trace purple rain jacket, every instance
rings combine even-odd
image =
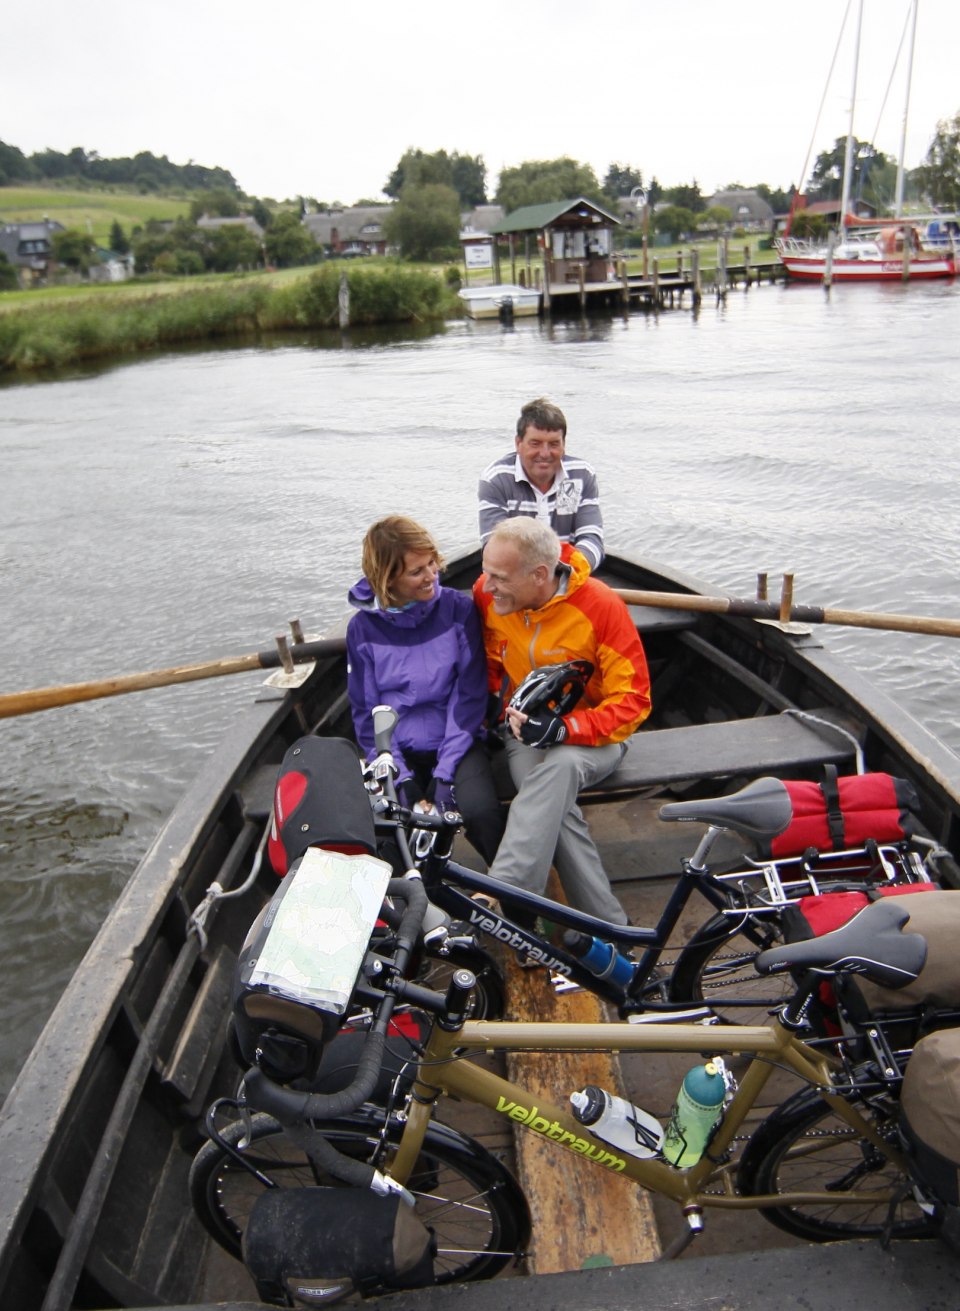
[[[365,577],[348,592],[349,603],[358,611],[347,626],[348,690],[356,737],[368,761],[376,756],[371,714],[375,705],[389,704],[399,715],[392,748],[401,781],[412,773],[404,758],[404,751],[437,751],[435,777],[452,781],[458,764],[474,742],[482,737],[487,695],[487,673],[480,619],[470,594],[439,586],[431,601],[417,602],[403,610],[383,610]]]

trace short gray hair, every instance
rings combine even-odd
[[[522,565],[530,571],[541,565],[546,565],[552,574],[560,559],[561,543],[555,531],[546,523],[534,518],[516,517],[502,520],[496,524],[487,542],[495,540],[512,544],[518,552]]]

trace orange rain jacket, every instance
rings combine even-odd
[[[586,561],[579,551],[564,543],[560,559],[568,574],[566,590],[557,592],[543,607],[500,616],[492,608],[492,595],[483,591],[484,574],[474,586],[474,597],[483,619],[490,691],[499,694],[503,706],[530,670],[579,658],[590,660],[595,666],[583,699],[565,718],[569,745],[600,746],[623,741],[648,717],[651,707],[650,682],[643,646],[624,602],[605,584],[592,577]]]

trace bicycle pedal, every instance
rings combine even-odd
[[[561,974],[555,973],[550,974],[550,983],[557,995],[582,991],[581,986],[571,979]]]

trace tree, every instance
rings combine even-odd
[[[696,215],[689,209],[681,206],[670,205],[654,214],[654,225],[657,232],[669,234],[672,241],[676,243],[694,231],[697,221]]]
[[[0,250],[0,291],[16,289],[19,285],[19,281],[17,269],[10,262],[5,254]]]
[[[611,163],[604,178],[603,188],[606,195],[614,199],[630,195],[635,188],[643,188],[643,176],[640,170],[617,163]]]
[[[286,212],[277,215],[266,230],[264,244],[267,257],[271,264],[279,268],[295,267],[314,263],[320,258],[320,249],[310,231],[302,225],[296,213]]]
[[[527,161],[515,167],[504,169],[500,174],[497,199],[508,213],[524,206],[578,198],[582,196],[603,205],[606,200],[592,167],[567,157],[544,161]]]
[[[273,216],[271,211],[262,199],[254,198],[251,204],[247,206],[250,214],[262,228],[266,229],[271,223]]]
[[[200,193],[196,198],[191,201],[190,210],[190,216],[194,221],[205,214],[214,217],[236,217],[240,215],[240,208],[239,197],[225,188],[218,188]]]
[[[666,189],[663,193],[663,200],[669,204],[686,209],[696,214],[706,210],[706,204],[695,179],[690,185],[681,185]]]
[[[810,198],[822,200],[840,200],[842,196],[842,185],[847,143],[846,136],[837,138],[832,149],[819,154],[807,185],[807,193]],[[853,137],[852,176],[850,180],[850,195],[854,197],[876,195],[880,181],[880,174],[888,165],[888,157],[869,143]]]
[[[111,226],[109,240],[111,250],[119,254],[127,254],[130,250],[130,243],[119,221],[115,219]]]
[[[83,273],[88,271],[95,248],[93,238],[78,229],[66,229],[52,234],[51,243],[54,257],[58,264]]]
[[[398,247],[403,257],[414,260],[433,260],[446,258],[459,253],[460,199],[453,187],[433,183],[422,186],[405,186],[399,200],[386,217],[384,231],[388,242]]]
[[[760,183],[753,188],[761,198],[769,203],[775,214],[784,214],[789,211],[796,188],[792,187],[787,191],[780,188],[773,189],[766,184]]]
[[[482,156],[460,155],[457,151],[449,155],[445,149],[430,153],[410,147],[403,155],[383,187],[385,194],[395,199],[400,197],[405,187],[412,186],[442,185],[451,187],[457,192],[462,209],[470,209],[485,202],[486,167]]]
[[[20,181],[28,181],[36,176],[36,167],[29,162],[20,149],[0,141],[0,186],[14,183]]]
[[[940,120],[923,164],[914,171],[912,176],[929,203],[955,210],[960,206],[960,111],[950,120]]]
[[[242,224],[231,224],[204,232],[205,243],[207,248],[207,266],[215,271],[223,272],[253,268],[261,264],[261,246],[258,238]]]
[[[720,205],[715,205],[708,208],[702,216],[703,220],[712,227],[723,229],[732,223],[733,217],[732,211],[726,206]]]
[[[794,214],[790,224],[790,235],[800,238],[808,238],[816,241],[825,240],[830,230],[830,224],[824,215],[801,209]]]

